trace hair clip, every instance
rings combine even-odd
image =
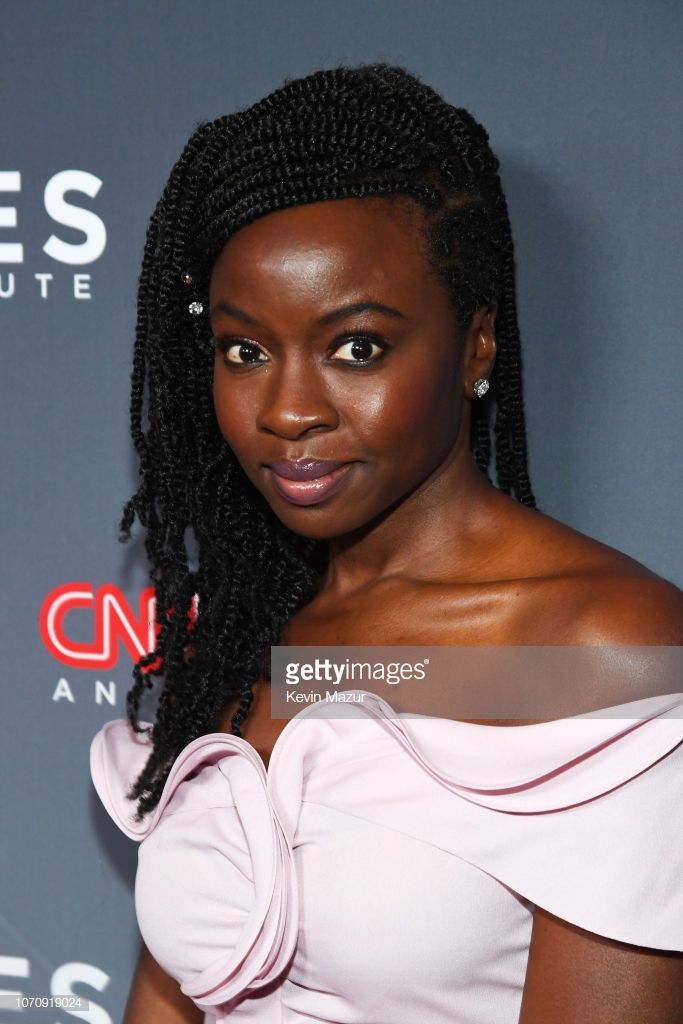
[[[202,302],[195,300],[189,303],[188,308],[189,313],[193,316],[198,316],[202,314],[204,310],[204,306]],[[186,286],[192,286],[195,282],[194,277],[190,270],[184,270],[181,275],[181,281]]]

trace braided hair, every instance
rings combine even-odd
[[[121,515],[122,540],[128,539],[136,516],[145,531],[145,545],[157,598],[157,647],[134,666],[134,683],[127,696],[127,717],[135,732],[145,731],[138,719],[141,697],[162,676],[150,757],[127,796],[138,801],[138,820],[156,806],[173,760],[190,741],[217,728],[221,713],[232,700],[238,704],[230,726],[237,736],[253,701],[252,685],[263,671],[263,656],[293,614],[313,598],[323,578],[327,556],[325,542],[296,535],[279,521],[246,475],[218,429],[212,399],[213,350],[208,319],[208,287],[212,266],[230,235],[261,216],[288,207],[340,198],[383,197],[421,204],[428,262],[445,286],[460,326],[468,324],[477,308],[496,305],[497,356],[487,397],[471,405],[471,447],[475,463],[487,478],[492,452],[490,411],[494,403],[495,468],[499,490],[535,509],[528,471],[512,237],[505,198],[486,131],[466,110],[452,106],[405,68],[378,63],[352,67],[340,66],[289,81],[253,106],[198,126],[175,165],[149,224],[140,279],[131,394],[131,433],[139,459],[139,484]]]

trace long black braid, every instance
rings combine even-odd
[[[281,523],[246,476],[218,429],[212,402],[213,353],[208,320],[208,285],[212,264],[229,237],[241,227],[274,210],[325,200],[368,196],[417,201],[424,213],[424,238],[431,268],[446,286],[460,325],[467,325],[476,309],[496,304],[497,357],[487,397],[472,403],[471,447],[476,464],[487,477],[492,454],[490,412],[494,404],[495,465],[498,487],[529,507],[536,507],[529,479],[515,291],[514,255],[507,207],[487,133],[466,110],[452,106],[404,68],[380,64],[324,69],[286,84],[247,109],[199,126],[176,163],[149,225],[140,280],[132,381],[131,432],[139,458],[139,487],[122,512],[122,539],[128,539],[136,515],[145,530],[145,544],[157,597],[158,646],[134,667],[134,684],[127,696],[127,718],[138,732],[140,699],[157,677],[163,677],[148,762],[127,795],[138,802],[139,819],[156,806],[173,760],[192,739],[216,729],[224,708],[239,699],[231,730],[237,736],[253,701],[252,686],[263,670],[263,657],[292,615],[316,595],[326,567],[326,543],[296,535]],[[191,314],[190,304],[202,304],[202,312]],[[196,617],[188,621],[196,594]]]

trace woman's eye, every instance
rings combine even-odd
[[[357,335],[350,338],[342,344],[337,346],[331,358],[337,361],[352,365],[367,365],[378,361],[386,350],[386,346],[375,336],[367,335]],[[245,366],[268,361],[268,357],[259,346],[251,342],[217,338],[213,338],[213,344],[215,348],[222,352],[225,362],[238,366]]]
[[[331,358],[338,358],[339,354],[346,352],[346,356],[341,357],[341,361],[353,363],[362,363],[377,362],[381,355],[385,350],[385,346],[379,343],[371,336],[359,335],[349,340],[340,346],[335,350],[335,355]],[[377,351],[374,354],[373,349]]]
[[[263,351],[254,344],[245,341],[237,342],[220,339],[214,339],[215,347],[222,351],[226,360],[227,361],[237,365],[243,365],[268,360]]]

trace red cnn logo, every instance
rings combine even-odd
[[[111,584],[105,584],[95,589],[91,583],[70,582],[57,587],[48,594],[41,607],[39,619],[40,634],[46,648],[57,661],[69,666],[84,669],[112,669],[119,659],[119,648],[121,643],[134,662],[155,648],[158,631],[155,621],[155,594],[153,586],[146,588],[139,595],[138,610],[136,614],[119,588]],[[70,613],[78,609],[91,611],[94,625],[93,643],[78,643],[69,638],[65,625]]]

